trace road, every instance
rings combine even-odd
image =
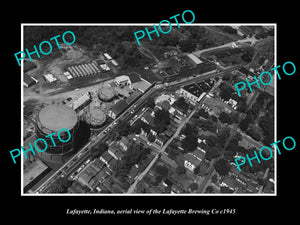
[[[251,42],[251,46],[252,45],[258,41],[254,38],[247,38],[245,39],[244,39],[228,43],[227,43],[223,45],[218,46],[205,49],[196,51],[192,53],[196,56],[198,57],[202,56],[200,55],[206,52],[213,51],[218,49],[227,48],[232,48],[232,44],[237,42],[240,43]]]
[[[114,126],[121,121],[129,121],[129,118],[135,116],[129,111],[138,111],[141,107],[145,103],[147,99],[157,92],[162,90],[165,87],[162,85],[157,85],[159,86],[154,86],[145,93],[132,105],[127,109],[119,116],[109,125],[101,132],[96,136],[92,137],[92,141],[89,142],[84,146],[70,159],[59,169],[52,175],[38,188],[34,191],[40,193],[40,189],[45,190],[61,176],[59,175],[63,173],[69,175],[66,170],[70,171],[74,171],[78,167],[78,163],[76,163],[80,158],[85,157],[89,149],[105,138],[111,135]],[[175,89],[183,85],[189,84],[197,82],[211,78],[221,76],[225,73],[231,71],[235,70],[240,66],[236,66],[225,69],[224,71],[216,73],[210,73],[202,74],[194,78],[182,80],[177,82],[170,83],[170,89]],[[153,161],[152,165],[157,161],[156,157],[151,161]],[[163,152],[167,146],[166,144]]]

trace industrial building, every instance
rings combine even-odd
[[[111,102],[115,96],[116,94],[116,92],[114,88],[107,84],[103,84],[105,85],[100,85],[98,92],[98,96],[101,101],[107,102]]]
[[[85,118],[86,122],[91,126],[89,127],[93,129],[97,129],[99,128],[105,123],[106,119],[106,108],[102,106],[101,102],[100,102],[96,100],[91,103],[85,112]]]
[[[63,162],[74,153],[74,141],[76,138],[78,132],[79,122],[78,117],[75,111],[69,107],[65,105],[59,104],[53,104],[45,107],[40,110],[37,115],[36,120],[36,134],[37,138],[41,138],[45,139],[45,135],[46,136],[55,132],[56,134],[52,136],[55,143],[54,145],[49,137],[47,141],[48,146],[46,151],[42,152],[36,151],[37,155],[43,160],[53,163],[59,163]],[[71,134],[71,139],[67,142],[63,143],[58,139],[57,132],[63,128],[68,129]],[[61,139],[66,140],[68,135],[65,131],[65,135],[62,131],[60,134]],[[44,149],[45,146],[41,146],[40,142],[37,143],[39,149]]]
[[[57,81],[57,79],[54,75],[49,73],[50,74],[43,75],[44,79],[49,82],[52,83],[56,81]]]
[[[35,84],[38,83],[38,80],[37,80],[33,77],[26,75],[24,75],[24,78],[23,83],[25,87],[30,87]]]
[[[115,84],[119,87],[124,87],[128,85],[131,85],[131,81],[129,77],[125,75],[121,75],[123,76],[119,76],[114,79]]]
[[[69,104],[67,105],[70,107],[76,112],[78,113],[80,111],[91,102],[91,96],[89,92],[85,93],[85,94],[81,96],[77,99]]]
[[[89,76],[94,75],[101,72],[99,68],[97,66],[95,62],[91,62],[93,63],[88,63],[79,65],[71,66],[67,68],[68,71],[74,78],[85,77]]]
[[[122,113],[127,109],[128,105],[128,104],[125,100],[121,100],[119,101],[109,110],[108,115],[109,116],[113,119],[115,119]]]
[[[202,63],[202,62],[199,58],[194,55],[195,54],[189,53],[191,54],[187,54],[187,56],[191,61],[194,66],[198,66],[197,65]]]

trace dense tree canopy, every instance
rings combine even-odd
[[[182,148],[183,148],[185,153],[191,152],[193,151],[197,148],[198,144],[198,139],[196,135],[192,134],[185,136],[185,139],[183,139],[182,144]]]
[[[102,142],[100,142],[90,149],[90,155],[91,159],[94,159],[100,157],[108,148],[107,144]]]
[[[234,121],[232,117],[226,113],[225,112],[221,112],[221,114],[219,116],[219,120],[223,123],[232,124]]]
[[[165,166],[161,166],[159,165],[155,167],[155,171],[161,176],[164,178],[168,176],[168,168]]]
[[[171,124],[170,123],[170,121],[169,112],[163,109],[162,110],[158,110],[155,112],[155,116],[154,120],[155,128],[158,132],[159,133],[163,132],[167,127],[167,125]]]
[[[230,170],[230,165],[227,160],[223,159],[221,159],[217,161],[214,165],[215,170],[222,176],[223,176],[227,175]]]

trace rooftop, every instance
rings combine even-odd
[[[111,109],[111,111],[115,113],[117,115],[119,114],[127,108],[128,106],[127,102],[125,100],[121,100],[117,102]]]
[[[190,84],[182,87],[182,89],[186,90],[186,91],[195,96],[198,98],[200,97],[203,92],[203,91],[198,85],[193,83],[194,84]]]
[[[195,166],[196,168],[199,164],[200,166],[200,163],[201,161],[195,157],[195,156],[190,153],[189,153],[184,156],[185,160],[189,162]]]
[[[137,82],[141,81],[140,76],[138,74],[134,73],[130,73],[129,75],[128,73],[128,77],[129,77],[132,84]]]
[[[38,119],[42,126],[47,128],[51,130],[52,131],[57,131],[63,128],[69,129],[69,130],[73,128],[76,124],[78,120],[76,112],[71,108],[65,105],[59,104],[52,104],[42,108],[38,115]]]
[[[187,55],[195,64],[199,64],[203,62],[199,59],[199,58],[194,55],[194,54],[191,53]]]

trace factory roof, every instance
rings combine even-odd
[[[128,73],[128,77],[130,78],[132,84],[136,82],[137,82],[141,81],[140,76],[138,74],[134,73],[130,73],[129,75]]]
[[[117,115],[118,115],[125,110],[128,106],[127,102],[125,100],[121,100],[117,102],[111,109],[111,111]]]
[[[65,105],[57,104],[53,104],[47,106],[42,109],[41,110],[38,115],[38,119],[41,124],[41,126],[45,127],[51,130],[52,131],[57,131],[63,128],[69,129],[69,130],[73,128],[76,124],[78,120],[76,112],[71,108]]]
[[[203,62],[193,54],[192,53],[187,55],[195,64],[199,64]]]
[[[87,93],[81,96],[75,101],[72,103],[72,108],[75,110],[81,106],[82,105],[89,100],[90,100],[90,95],[91,94]]]

